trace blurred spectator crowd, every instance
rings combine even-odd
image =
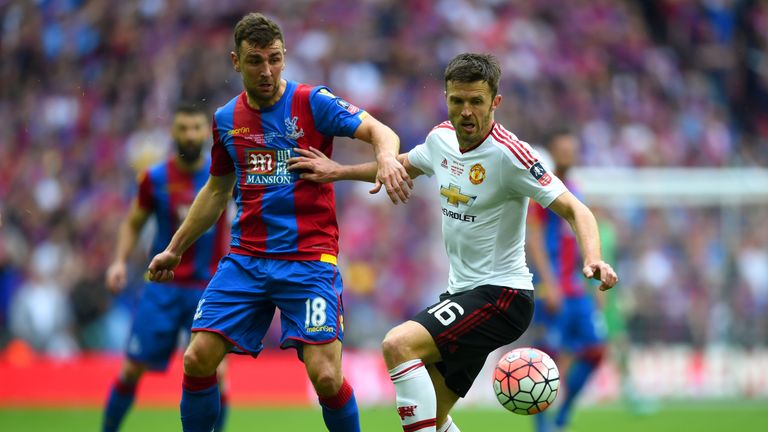
[[[105,291],[102,277],[111,258],[118,225],[134,193],[136,172],[165,156],[170,149],[168,127],[171,111],[179,101],[194,101],[212,111],[242,90],[229,61],[234,23],[255,5],[282,25],[287,44],[286,78],[330,86],[333,91],[367,110],[399,132],[405,151],[421,141],[430,128],[445,119],[442,74],[447,60],[462,51],[493,52],[502,61],[502,104],[495,117],[524,140],[537,144],[552,128],[570,127],[583,142],[582,162],[592,166],[654,166],[721,167],[768,166],[768,1],[720,0],[517,0],[339,0],[253,1],[237,0],[70,0],[0,1],[0,332],[0,347],[11,338],[22,338],[38,350],[65,357],[84,349],[121,349],[140,286],[147,255],[135,254],[133,279],[124,294],[114,297]],[[716,208],[627,209],[601,212],[618,232],[617,266],[623,276],[621,297],[635,342],[728,343],[765,346],[768,309],[768,207],[727,210]],[[418,180],[419,192],[409,205],[396,207],[367,193],[367,185],[337,184],[349,345],[375,348],[387,327],[411,316],[444,289],[447,269],[440,237],[438,203],[429,180]],[[334,156],[344,162],[367,160],[373,155],[367,146],[341,139]]]

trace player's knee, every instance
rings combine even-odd
[[[310,375],[310,379],[315,389],[316,393],[320,396],[333,396],[337,394],[341,388],[343,379],[342,376],[341,371],[331,365],[325,365],[325,366],[318,368],[312,373]]]
[[[209,376],[215,373],[217,365],[216,361],[206,354],[204,350],[200,349],[194,345],[190,345],[184,353],[184,373],[193,376]]]
[[[413,354],[408,343],[407,334],[395,328],[389,331],[386,335],[381,345],[384,357],[389,367],[393,367],[405,361],[413,359]]]
[[[129,360],[124,363],[121,373],[124,380],[130,382],[135,382],[139,381],[146,369],[146,365],[130,360]]]

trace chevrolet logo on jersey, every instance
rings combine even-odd
[[[476,198],[476,196],[465,195],[461,193],[461,187],[451,183],[448,187],[441,186],[440,190],[440,194],[446,198],[448,204],[458,208],[460,204],[463,204],[470,207]]]

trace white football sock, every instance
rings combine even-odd
[[[447,420],[437,432],[461,432],[450,416],[447,416]]]
[[[388,371],[395,387],[397,409],[405,432],[436,432],[436,408],[437,404],[435,390],[428,372],[422,361],[418,359],[405,362]]]

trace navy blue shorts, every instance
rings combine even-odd
[[[202,287],[183,286],[171,283],[147,283],[141,295],[137,309],[135,313],[126,353],[127,357],[132,360],[144,364],[152,371],[162,371],[166,369],[170,358],[178,344],[180,331],[189,331],[197,304],[203,291]]]
[[[230,253],[221,260],[218,269],[201,298],[192,325],[192,331],[206,331],[219,334],[233,345],[232,352],[256,356],[263,348],[262,341],[277,308],[281,313],[281,348],[293,347],[299,349],[300,356],[302,344],[323,344],[343,339],[342,280],[336,265],[320,261],[297,261],[268,259]]]

